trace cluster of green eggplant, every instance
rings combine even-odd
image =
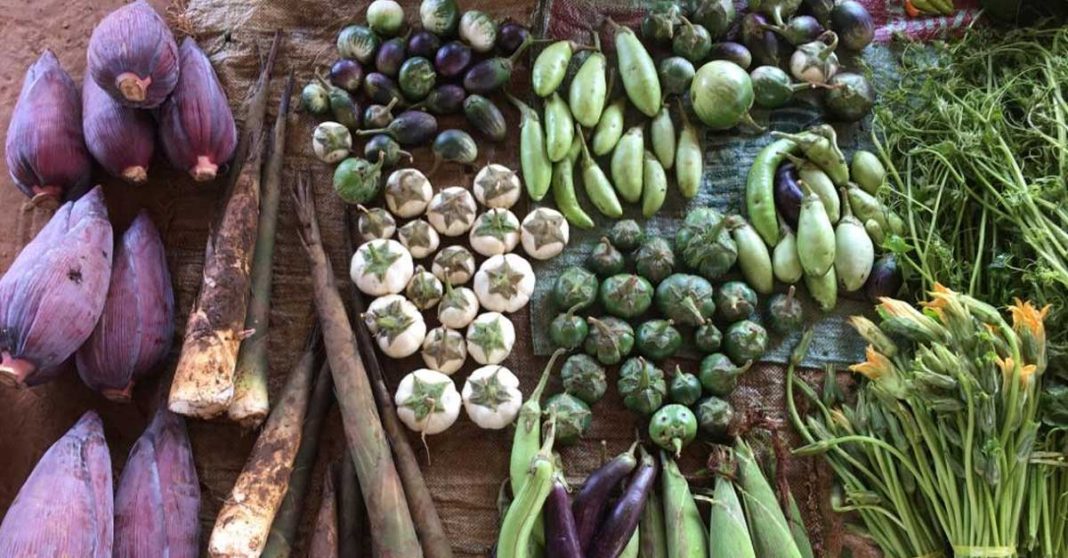
[[[617,60],[613,68],[600,47],[599,34],[593,34],[593,46],[583,46],[567,39],[554,42],[544,48],[532,63],[532,91],[543,100],[541,114],[517,99],[512,99],[522,114],[521,165],[530,198],[540,201],[551,189],[557,206],[573,226],[591,230],[595,222],[577,200],[574,177],[576,166],[588,198],[600,214],[613,219],[623,216],[623,203],[639,204],[646,218],[658,212],[668,193],[668,174],[672,169],[680,193],[688,199],[696,195],[702,175],[703,155],[697,130],[689,121],[684,110],[680,110],[677,126],[664,99],[653,58],[633,30],[606,20],[612,31]],[[642,121],[627,128],[625,119],[628,103],[642,115]],[[618,76],[623,91],[617,95],[612,91]]]
[[[403,158],[412,159],[408,149],[429,144],[435,159],[435,167],[444,162],[471,164],[478,158],[477,141],[464,129],[439,130],[438,117],[463,113],[468,127],[488,141],[499,142],[507,136],[507,125],[502,111],[490,96],[510,82],[515,63],[530,44],[529,30],[512,20],[498,23],[479,10],[460,12],[455,0],[423,0],[419,10],[421,29],[409,28],[403,8],[393,0],[375,0],[367,7],[367,23],[348,25],[341,30],[337,40],[338,60],[331,65],[328,76],[319,74],[302,89],[301,100],[304,111],[331,119],[318,125],[312,139],[315,154],[326,163],[341,163],[335,172],[335,188],[349,203],[364,203],[368,200],[347,199],[345,192],[364,189],[358,185],[378,178],[382,167],[393,167]],[[367,136],[362,158],[351,155],[354,137]]]
[[[803,279],[811,296],[825,312],[834,309],[840,288],[847,293],[863,290],[870,299],[895,295],[902,282],[900,270],[892,253],[887,253],[876,260],[876,249],[903,232],[904,221],[880,201],[878,193],[886,178],[886,171],[877,156],[859,149],[849,164],[838,146],[835,130],[830,125],[820,125],[796,134],[773,132],[775,140],[764,148],[755,159],[747,178],[746,201],[749,219],[766,254],[770,250],[774,278],[790,286]]]
[[[825,110],[836,119],[855,122],[868,113],[874,102],[874,90],[866,78],[858,73],[843,71],[836,50],[840,46],[855,53],[862,50],[874,39],[874,24],[871,16],[861,4],[853,0],[750,0],[748,11],[735,26],[737,14],[732,0],[694,0],[687,2],[660,2],[649,13],[642,23],[642,33],[647,42],[671,48],[673,56],[663,59],[658,67],[665,90],[681,92],[689,89],[694,110],[701,120],[712,129],[728,129],[741,123],[756,126],[748,114],[753,105],[769,109],[779,108],[789,103],[796,92],[816,88],[822,90]],[[727,36],[731,28],[738,29],[736,37]]]
[[[723,281],[736,263],[747,259],[753,243],[766,254],[766,248],[755,232],[736,243],[726,228],[750,227],[740,217],[725,218],[709,208],[697,208],[672,242],[661,236],[646,236],[635,220],[618,221],[590,254],[585,266],[566,267],[555,280],[550,297],[560,313],[549,323],[549,337],[560,349],[585,351],[568,356],[561,373],[565,392],[553,397],[562,400],[568,441],[577,440],[590,425],[590,406],[600,400],[607,390],[606,366],[620,365],[617,386],[626,408],[649,419],[649,438],[665,449],[677,451],[696,437],[698,430],[715,439],[728,436],[733,410],[727,399],[741,377],[766,351],[769,333],[756,319],[758,292],[747,279]],[[792,291],[770,297],[763,315],[774,333],[787,334],[801,327],[804,310]],[[678,354],[686,339],[704,356],[695,374],[676,366],[669,375],[660,366]],[[770,261],[765,266],[768,277],[772,274]]]

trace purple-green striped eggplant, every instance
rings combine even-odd
[[[129,401],[134,383],[152,371],[170,348],[174,329],[174,297],[162,240],[146,211],[142,211],[122,236],[115,251],[110,282],[103,312],[90,337],[77,352],[76,359],[79,375],[89,387],[116,401]]]
[[[103,311],[112,265],[113,238],[102,191],[98,186],[78,200],[64,204],[30,243],[26,245],[0,280],[0,383],[19,385],[36,385],[52,379],[59,371],[58,367],[88,339]]]
[[[61,438],[53,444],[41,458],[9,508],[0,527],[0,557],[27,557],[64,556],[88,558],[112,558],[113,538],[113,507],[111,463],[101,420],[95,412],[89,411]]]

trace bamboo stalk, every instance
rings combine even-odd
[[[232,491],[219,513],[209,543],[209,553],[215,557],[236,558],[240,557],[257,558],[263,550],[271,524],[285,494],[300,441],[321,340],[321,335],[317,326],[313,331],[308,347],[291,374],[278,403],[268,418]]]
[[[324,363],[319,370],[309,403],[302,430],[300,447],[294,460],[293,469],[286,494],[276,514],[261,558],[289,558],[296,540],[297,529],[301,519],[310,478],[318,452],[319,441],[324,419],[333,402],[332,380],[328,365]]]
[[[416,454],[411,445],[405,428],[399,420],[392,395],[386,383],[376,354],[374,342],[367,328],[357,321],[356,334],[360,352],[369,373],[375,398],[380,411],[384,430],[390,444],[404,488],[410,511],[426,558],[452,558],[451,546],[420,468]],[[352,211],[347,211],[346,253],[353,253],[351,241],[356,231],[356,217]],[[365,306],[360,290],[351,286],[353,314],[359,316],[364,312]]]
[[[295,79],[290,73],[283,91],[271,138],[269,153],[263,171],[262,195],[259,221],[251,272],[251,294],[243,328],[250,334],[240,343],[235,374],[235,391],[228,410],[229,418],[247,428],[254,428],[262,422],[269,412],[268,381],[269,368],[267,354],[273,259],[278,216],[288,112]]]
[[[322,496],[314,530],[309,545],[308,558],[337,558],[346,554],[340,554],[338,526],[338,495],[335,489],[335,479],[339,469],[336,465],[328,467],[324,477]]]
[[[341,556],[348,558],[361,558],[363,554],[364,525],[366,516],[362,495],[353,460],[347,455],[343,456],[338,485],[340,489],[338,500],[339,505],[338,516],[339,541],[338,548]]]
[[[173,412],[204,419],[214,418],[226,412],[234,395],[234,378],[239,345],[245,334],[244,323],[248,308],[251,258],[256,245],[256,231],[259,215],[263,125],[269,79],[279,39],[276,33],[271,52],[247,103],[245,136],[249,143],[248,156],[243,160],[220,217],[207,241],[202,284],[197,300],[189,316],[184,340],[170,392],[169,407]]]
[[[370,527],[376,538],[375,555],[381,557],[421,558],[422,554],[402,486],[382,426],[368,379],[345,308],[337,287],[333,270],[323,247],[308,177],[301,176],[295,193],[297,213],[301,223],[300,235],[311,264],[314,293],[342,417],[344,430],[350,453],[355,464],[368,514]]]

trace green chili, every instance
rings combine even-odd
[[[497,558],[528,558],[531,554],[532,535],[540,517],[542,509],[552,487],[552,477],[556,470],[552,449],[555,431],[555,417],[550,419],[548,435],[545,442],[527,465],[522,486],[510,505],[503,521],[497,543],[496,554]]]
[[[779,227],[774,200],[774,186],[775,172],[784,159],[797,148],[797,143],[788,139],[780,139],[768,145],[759,152],[748,173],[746,191],[746,202],[749,221],[767,245],[773,248],[779,241]]]
[[[557,358],[566,352],[563,348],[554,352],[545,368],[539,381],[535,388],[521,408],[516,423],[516,429],[511,450],[509,472],[512,491],[513,495],[518,495],[525,481],[533,459],[538,452],[541,436],[541,416],[542,412],[540,398],[547,384]]]

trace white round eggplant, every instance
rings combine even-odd
[[[400,295],[385,295],[371,302],[362,317],[368,329],[374,336],[382,352],[393,358],[403,358],[411,355],[419,350],[425,338],[427,329],[422,315],[416,306]]]
[[[427,367],[441,372],[448,375],[452,375],[461,368],[466,360],[467,352],[465,337],[458,331],[443,326],[431,330],[427,335],[422,346],[421,356]]]
[[[402,245],[407,248],[413,258],[418,259],[424,258],[435,252],[438,248],[440,243],[440,238],[436,230],[431,227],[429,223],[422,219],[418,219],[409,222],[402,226],[398,231],[398,237]]]
[[[392,237],[396,230],[396,222],[391,214],[387,211],[378,207],[367,208],[360,204],[358,207],[360,214],[358,218],[357,227],[360,237],[363,242],[380,239],[387,239]]]
[[[499,312],[489,312],[478,315],[468,327],[466,337],[468,354],[477,362],[484,365],[500,363],[510,355],[515,342],[515,330],[511,320]]]
[[[405,294],[410,302],[421,310],[426,310],[435,306],[441,299],[443,295],[443,287],[442,283],[436,276],[419,265],[416,269],[405,290]]]
[[[462,15],[459,24],[459,35],[462,40],[469,45],[474,52],[485,53],[493,49],[498,33],[497,25],[489,15],[477,10],[469,10]]]
[[[469,191],[461,187],[446,187],[439,192],[430,200],[426,215],[428,221],[441,235],[453,237],[461,235],[470,229],[475,219],[477,207],[474,199]]]
[[[403,218],[416,217],[424,212],[433,195],[432,185],[425,175],[417,169],[411,168],[406,168],[393,171],[388,178],[384,190],[384,195],[387,206],[392,213]]]
[[[443,249],[435,255],[432,265],[432,271],[442,282],[454,285],[463,285],[470,280],[475,271],[475,262],[474,257],[468,249],[459,245],[453,245]]]
[[[399,293],[405,288],[413,273],[414,269],[411,255],[400,242],[388,239],[370,240],[361,245],[353,255],[350,266],[350,276],[352,280],[363,293],[374,296]]]
[[[502,208],[491,208],[477,218],[469,236],[469,244],[474,251],[484,256],[490,256],[512,252],[520,239],[520,224],[517,217],[510,210]]]
[[[438,306],[438,319],[444,326],[454,329],[462,329],[467,327],[477,315],[480,307],[477,297],[473,290],[466,287],[453,287],[446,282],[445,292]]]
[[[518,174],[514,171],[502,165],[496,164],[489,164],[478,172],[475,177],[472,189],[475,198],[483,205],[490,208],[509,208],[516,204],[521,195],[522,187]]]
[[[313,130],[312,144],[315,155],[322,161],[331,164],[339,162],[347,157],[351,151],[352,143],[351,132],[343,125],[336,122],[322,122]]]
[[[522,394],[519,388],[519,380],[514,373],[507,368],[499,365],[487,365],[477,369],[468,376],[461,393],[467,415],[475,424],[484,429],[498,430],[504,428],[513,422],[517,416],[523,401]]]
[[[395,393],[394,398],[398,416],[405,425],[412,430],[427,435],[439,434],[453,425],[458,418],[462,400],[451,378],[440,372],[423,368],[414,371],[402,378]]]
[[[553,209],[542,207],[531,212],[524,218],[521,228],[521,239],[525,252],[534,259],[543,260],[549,259],[561,253],[568,243],[569,239],[569,225],[561,213]]]
[[[474,278],[474,290],[482,307],[495,312],[515,312],[527,304],[534,290],[536,279],[530,264],[523,258],[515,254],[505,254],[491,257],[483,263]]]

